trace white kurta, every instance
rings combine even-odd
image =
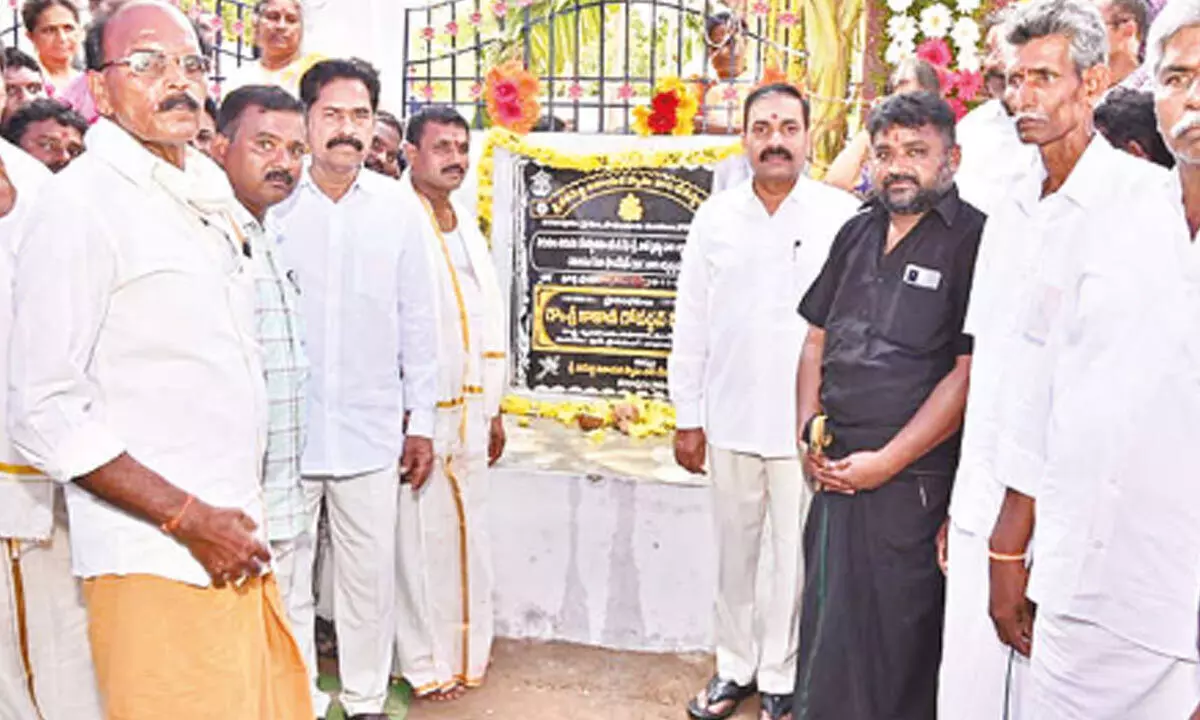
[[[1010,359],[1017,371],[1000,408],[996,468],[1002,483],[1036,499],[1036,541],[1028,594],[1039,607],[1033,642],[1032,671],[1036,717],[1091,720],[1186,716],[1200,698],[1197,688],[1171,679],[1196,673],[1197,613],[1200,597],[1200,487],[1194,480],[1193,451],[1200,439],[1200,377],[1195,329],[1200,321],[1197,261],[1166,173],[1120,152],[1097,136],[1057,194],[1075,210],[1076,232],[1056,234],[1041,246],[1030,304],[1014,309],[1021,316]]]
[[[989,614],[989,571],[988,542],[1004,496],[1004,486],[996,479],[993,466],[997,429],[996,409],[1013,371],[1006,348],[1016,328],[1018,314],[1010,310],[1024,302],[1043,233],[1032,229],[1041,227],[1036,209],[1044,175],[1039,162],[1025,176],[993,190],[1000,196],[991,209],[981,242],[964,330],[974,338],[970,386],[964,426],[961,457],[950,504],[949,552],[942,662],[939,675],[938,708],[940,717],[1007,717],[1013,720],[1026,718],[1028,660],[999,641]]]
[[[50,480],[25,464],[9,442],[3,409],[0,403],[0,496],[0,712],[0,717],[13,720],[98,720],[102,715],[87,636],[86,616],[77,582],[71,573],[65,509],[59,496],[57,514],[54,507],[56,491]],[[0,158],[17,193],[17,205],[0,222],[0,348],[7,349],[11,322],[11,282],[19,225],[32,197],[50,174],[40,163],[1,139]],[[0,377],[7,377],[8,352],[0,352]]]
[[[406,485],[400,492],[397,546],[397,667],[419,695],[458,685],[479,685],[487,669],[494,632],[491,553],[487,516],[489,424],[497,412],[506,377],[504,315],[499,287],[487,246],[472,215],[456,202],[457,227],[451,232],[440,233],[424,203],[407,178],[401,183],[414,214],[422,220],[412,226],[429,248],[432,276],[438,279],[439,397],[435,438],[435,469],[428,482],[418,492]]]

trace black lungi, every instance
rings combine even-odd
[[[936,716],[937,680],[941,654],[945,580],[936,563],[935,536],[946,516],[955,467],[929,469],[924,463],[921,470],[908,469],[876,490],[849,496],[828,492],[818,493],[811,505],[804,540],[806,571],[794,707],[794,720],[933,720]],[[894,431],[885,434],[854,432],[835,428],[830,457],[837,458],[858,450],[881,448]]]

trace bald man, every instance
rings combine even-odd
[[[220,169],[188,144],[197,131],[208,84],[208,63],[192,25],[178,9],[157,0],[134,0],[91,26],[86,43],[89,84],[101,117],[88,133],[88,153],[46,183],[24,222],[15,282],[8,402],[11,438],[31,466],[66,488],[74,571],[82,579],[93,659],[106,717],[123,720],[313,720],[304,664],[285,618],[266,546],[261,482],[268,407],[259,344],[255,339],[255,276],[242,228],[249,220]]]

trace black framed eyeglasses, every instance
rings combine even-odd
[[[135,75],[151,78],[159,78],[165,74],[169,62],[173,62],[179,66],[185,76],[191,79],[202,80],[207,77],[210,67],[210,60],[203,55],[191,54],[171,57],[158,50],[134,50],[124,58],[108,62],[100,66],[101,71],[116,66],[126,66]]]

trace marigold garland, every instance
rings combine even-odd
[[[657,135],[669,135],[684,136],[694,134],[694,120],[699,108],[699,102],[691,86],[678,77],[673,76],[662,79],[655,88],[650,104],[638,106],[633,109],[634,120],[633,128],[641,136]]]
[[[524,134],[532,130],[540,116],[540,105],[537,99],[540,93],[540,83],[534,75],[513,60],[492,68],[488,73],[486,79],[485,100],[488,114],[494,125]]]
[[[494,149],[500,147],[514,154],[530,158],[547,167],[585,171],[639,167],[697,167],[713,165],[742,151],[740,141],[708,147],[682,150],[630,150],[585,154],[565,153],[546,146],[529,142],[521,136],[499,127],[494,127],[485,134],[483,150],[478,166],[478,213],[481,230],[489,240],[491,235],[494,173]]]

